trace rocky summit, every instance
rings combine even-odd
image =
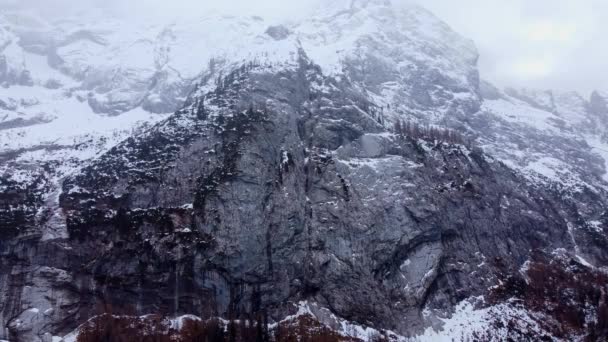
[[[254,17],[199,16],[170,23],[151,23],[81,16],[50,22],[14,5],[0,16],[0,338],[9,341],[295,341],[601,341],[608,338],[608,94],[598,90],[590,96],[549,90],[501,89],[479,78],[476,46],[418,5],[396,7],[388,0],[328,1],[305,20],[281,24]]]

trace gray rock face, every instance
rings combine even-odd
[[[277,40],[283,40],[287,38],[291,33],[287,27],[280,25],[278,26],[273,26],[269,27],[266,31],[266,33],[274,39]]]
[[[529,186],[523,178],[478,150],[456,145],[403,138],[387,132],[372,115],[352,105],[365,100],[365,95],[351,84],[324,77],[302,52],[297,69],[277,73],[262,66],[246,65],[230,74],[211,93],[196,93],[174,116],[139,136],[127,140],[65,183],[60,202],[70,239],[60,242],[42,242],[37,234],[26,240],[2,240],[3,292],[2,320],[13,338],[33,341],[47,332],[64,335],[93,314],[97,303],[111,304],[117,310],[132,310],[138,315],[161,312],[168,315],[231,316],[265,309],[274,320],[284,317],[296,301],[309,300],[349,320],[408,335],[418,333],[425,325],[420,312],[425,308],[447,311],[460,300],[486,294],[505,267],[515,273],[527,260],[532,250],[574,249],[567,223],[577,208],[550,191]],[[334,89],[323,97],[313,89]],[[27,216],[17,225],[26,227]]]
[[[341,61],[339,75],[327,70],[333,64],[313,59],[326,32],[346,34],[350,24],[368,19],[360,9],[369,9],[385,20],[395,20],[386,1],[356,1],[316,36],[306,37],[293,55],[293,60],[271,63],[257,60],[215,68],[213,63],[178,111],[161,122],[130,137],[64,179],[56,179],[58,163],[25,164],[11,154],[0,156],[0,165],[28,172],[27,181],[0,174],[0,326],[0,339],[43,342],[52,336],[64,336],[105,308],[115,313],[237,317],[263,310],[276,322],[293,313],[296,302],[309,301],[316,309],[359,324],[414,337],[465,299],[489,295],[510,276],[519,274],[535,253],[567,255],[569,263],[591,262],[598,269],[607,265],[605,164],[574,128],[590,126],[587,116],[600,118],[608,112],[599,92],[589,103],[572,94],[503,92],[478,80],[475,48],[439,23],[430,24],[451,39],[413,39],[412,32],[423,35],[429,13],[414,7],[400,23],[411,30],[382,29],[390,38],[388,43],[373,36],[359,37],[356,52]],[[132,98],[87,74],[90,104],[100,112],[118,114],[136,103],[151,111],[162,112],[186,96],[185,86],[171,84],[180,74],[159,67],[152,84],[125,76],[116,80],[131,89],[146,89]],[[436,124],[455,129],[474,140],[466,146],[392,131],[396,120]],[[537,182],[522,170],[544,158],[568,162],[569,177],[562,182]],[[279,26],[267,34],[285,44],[295,39]],[[546,120],[534,127],[514,114],[542,114]],[[94,36],[79,31],[72,39],[97,40]],[[574,187],[566,186],[569,179],[577,180]],[[510,104],[515,110],[500,112]],[[429,58],[418,58],[422,50]]]
[[[606,98],[597,92],[593,92],[589,104],[589,112],[595,116],[598,120],[606,125],[608,122],[608,104]]]
[[[32,86],[33,82],[29,70],[23,70],[19,71],[8,68],[6,60],[4,56],[0,56],[0,84],[4,87],[11,85]]]

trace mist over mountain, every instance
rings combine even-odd
[[[529,84],[505,87],[488,80],[479,64],[485,52],[429,10],[415,3],[384,0],[309,1],[287,6],[278,2],[206,4],[149,0],[139,2],[55,0],[52,8],[33,0],[1,1],[0,28],[0,341],[436,341],[503,340],[598,341],[608,339],[608,92],[589,76],[589,86],[537,88]]]
[[[564,0],[541,0],[537,1],[515,0],[507,2],[499,0],[465,0],[457,2],[442,0],[426,0],[421,4],[447,23],[457,32],[475,41],[481,52],[479,67],[486,79],[502,87],[519,87],[523,84],[533,88],[567,91],[576,90],[588,96],[594,89],[606,89],[608,85],[599,71],[608,68],[608,50],[596,43],[608,34],[604,19],[608,14],[608,3],[602,0],[586,0],[581,3]],[[0,7],[4,9],[16,8],[41,15],[47,20],[53,20],[83,12],[85,17],[94,12],[104,11],[104,17],[119,18],[128,21],[163,22],[167,23],[176,19],[206,15],[211,12],[225,15],[258,16],[277,23],[304,19],[311,16],[314,9],[326,2],[321,0],[305,0],[292,3],[275,0],[250,1],[230,0],[221,2],[185,0],[166,1],[160,0],[120,1],[114,0],[103,1],[93,0],[76,1],[70,0],[1,0]],[[393,0],[393,6],[407,6],[413,0]],[[577,72],[562,72],[573,69],[574,64]]]

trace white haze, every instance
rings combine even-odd
[[[480,65],[482,77],[501,86],[508,86],[582,91],[587,93],[594,89],[608,90],[608,79],[603,75],[608,68],[608,45],[604,42],[608,32],[608,26],[603,19],[608,17],[608,1],[602,0],[457,0],[425,0],[420,3],[449,24],[457,31],[476,42],[481,54]],[[212,12],[235,15],[259,15],[270,21],[296,20],[309,15],[321,2],[334,0],[301,0],[297,1],[275,0],[48,0],[0,0],[0,11],[15,7],[26,8],[48,18],[60,18],[65,15],[86,11],[102,10],[110,15],[135,20],[160,20],[182,16],[203,15]],[[410,0],[392,0],[398,5]]]

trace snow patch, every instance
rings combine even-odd
[[[481,309],[476,309],[470,301],[463,301],[456,308],[455,312],[451,318],[441,320],[443,324],[441,329],[428,328],[423,334],[417,337],[416,341],[427,342],[450,342],[462,338],[462,340],[477,340],[475,334],[482,335],[487,332],[492,332],[491,340],[502,341],[507,339],[509,332],[508,321],[515,321],[522,332],[527,332],[540,335],[542,336],[545,332],[534,317],[524,309],[509,303],[503,304]],[[495,322],[501,322],[502,324],[495,325]]]

